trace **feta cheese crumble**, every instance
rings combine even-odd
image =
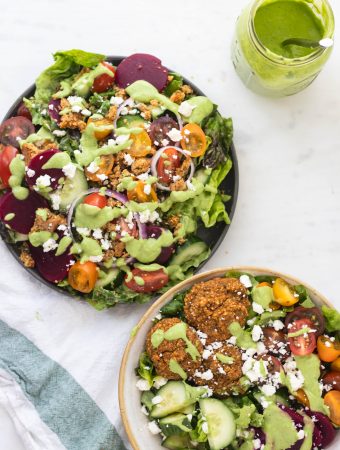
[[[57,248],[58,246],[58,245],[54,239],[51,238],[49,239],[43,243],[43,252],[48,252]]]
[[[252,283],[248,275],[241,275],[239,279],[242,284],[247,288],[251,288],[252,287]]]
[[[167,134],[171,141],[175,142],[179,142],[182,138],[182,136],[180,130],[176,129],[177,128],[172,128]]]
[[[66,177],[71,178],[71,179],[74,178],[76,171],[76,166],[72,163],[70,163],[66,165],[62,168],[62,170]]]
[[[195,105],[191,105],[188,101],[183,101],[185,102],[182,102],[178,109],[178,112],[185,117],[189,117],[192,113],[192,112],[195,107]]]
[[[158,426],[156,421],[153,421],[148,423],[148,428],[151,433],[155,435],[161,433],[161,429]]]

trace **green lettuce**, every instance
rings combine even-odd
[[[35,96],[36,100],[46,104],[51,96],[56,90],[61,80],[68,78],[79,71],[83,67],[94,67],[106,57],[104,55],[86,52],[81,50],[74,49],[72,50],[56,52],[53,56],[55,61],[53,65],[44,70],[36,80],[36,89]]]
[[[162,307],[160,311],[163,316],[168,317],[177,317],[184,318],[184,303],[185,293],[178,293],[180,294],[176,294],[172,300],[164,306]]]
[[[96,288],[89,294],[86,297],[87,302],[96,309],[100,311],[101,310],[112,307],[120,303],[133,303],[131,302],[145,303],[149,302],[155,296],[152,294],[144,294],[133,291],[125,287],[125,285],[121,285],[115,289],[111,290],[100,287]]]
[[[232,143],[233,133],[233,123],[231,118],[224,118],[216,111],[206,119],[202,126],[205,133],[211,140],[211,142],[203,158],[203,165],[206,167],[215,168],[222,164],[224,164],[226,160]]]
[[[183,84],[183,79],[181,75],[177,73],[173,72],[171,72],[170,71],[169,76],[172,76],[173,78],[168,84],[164,90],[164,94],[169,97],[177,90],[181,88]]]
[[[137,369],[137,372],[140,377],[147,381],[148,381],[150,388],[153,386],[154,380],[156,376],[156,372],[155,372],[153,364],[150,359],[146,352],[143,352],[140,357],[139,360],[139,365]]]
[[[197,442],[201,443],[205,442],[209,439],[208,438],[207,434],[203,431],[203,425],[206,421],[207,420],[203,418],[201,414],[198,417],[197,423],[194,429],[189,433],[190,437],[191,440]]]
[[[322,311],[326,321],[326,330],[329,332],[333,332],[340,331],[340,315],[338,311],[332,308],[326,307],[328,306],[323,305],[322,307]]]

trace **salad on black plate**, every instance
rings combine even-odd
[[[324,449],[334,441],[340,422],[340,313],[324,304],[321,308],[314,304],[306,288],[301,285],[293,286],[283,279],[267,275],[255,276],[245,273],[230,272],[225,276],[198,283],[188,290],[178,294],[159,311],[146,338],[145,351],[141,354],[136,372],[138,378],[137,387],[141,392],[142,412],[147,415],[149,432],[160,436],[163,447],[176,450],[192,449],[205,450],[239,449],[244,450],[307,450]]]
[[[124,59],[115,67],[102,55],[75,50],[57,52],[54,56],[55,62],[37,78],[34,95],[23,100],[15,114],[0,125],[0,220],[12,242],[21,246],[20,259],[27,268],[35,268],[44,279],[77,296],[81,296],[98,309],[114,306],[117,302],[145,301],[187,277],[209,256],[211,249],[197,235],[198,226],[209,228],[222,221],[230,223],[225,204],[230,198],[218,188],[233,166],[229,153],[233,135],[232,120],[221,117],[216,106],[206,97],[195,93],[179,74],[168,71],[157,57],[145,54],[134,54]]]

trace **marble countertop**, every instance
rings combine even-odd
[[[238,264],[268,267],[291,274],[311,284],[339,308],[340,228],[340,48],[336,45],[330,60],[318,78],[308,89],[297,95],[281,99],[270,99],[257,96],[246,89],[235,74],[230,58],[230,45],[237,17],[247,0],[216,0],[209,2],[202,0],[173,0],[169,2],[158,0],[116,2],[104,0],[98,3],[86,0],[30,0],[17,0],[2,5],[0,22],[1,86],[0,118],[4,115],[12,103],[51,61],[51,53],[59,49],[78,48],[109,54],[126,55],[139,51],[154,54],[162,58],[164,64],[182,73],[196,84],[217,104],[224,115],[233,117],[235,129],[235,144],[239,160],[240,176],[240,188],[237,208],[232,225],[222,245],[207,265],[205,269]],[[0,434],[2,443],[6,439],[11,450],[20,449],[10,423],[3,418],[0,410]],[[2,263],[1,277],[6,277],[6,271],[17,271],[16,280],[30,290],[36,283],[14,264],[9,267]],[[336,18],[340,15],[340,4],[332,0],[332,4]],[[0,249],[3,262],[10,259],[2,243]]]

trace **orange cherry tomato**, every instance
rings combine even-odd
[[[112,72],[113,76],[111,76],[108,74],[104,73],[95,78],[94,83],[93,81],[92,91],[99,93],[101,93],[107,91],[113,85],[116,68],[107,62],[102,62],[101,64],[105,66],[107,68]]]
[[[340,357],[337,358],[337,359],[332,362],[331,367],[332,370],[340,372]]]
[[[183,149],[189,151],[191,157],[197,157],[202,156],[205,152],[207,148],[207,143],[206,136],[204,132],[199,125],[193,123],[189,123],[182,128],[181,132],[182,136],[181,145]]]
[[[317,342],[317,347],[318,355],[321,360],[325,362],[332,362],[336,360],[340,355],[340,343],[331,341],[328,337],[324,336],[319,336]]]
[[[276,302],[283,306],[287,306],[288,307],[293,305],[299,301],[299,297],[294,291],[290,285],[284,280],[280,278],[277,278],[274,283],[273,286],[273,292],[275,299]]]
[[[147,185],[142,181],[140,180],[136,182],[136,184],[135,188],[127,191],[127,195],[128,199],[134,201],[142,203],[145,202],[153,202],[151,201],[157,202],[157,196],[155,191],[153,187],[151,185],[151,188],[150,193],[146,193],[144,189]]]
[[[86,169],[85,167],[85,172],[86,176],[89,180],[98,182],[102,182],[101,177],[103,175],[107,176],[111,174],[114,162],[114,158],[113,155],[102,155],[100,158],[100,162],[98,165],[99,169],[95,172],[90,172],[87,167]]]
[[[270,283],[266,282],[262,282],[260,283],[255,287],[262,287],[266,286],[268,287],[272,287]]]
[[[128,153],[133,157],[143,157],[153,153],[152,146],[152,142],[148,134],[145,130],[144,130],[139,133],[130,135],[130,139],[133,141],[131,145],[127,150]]]
[[[95,206],[102,209],[103,208],[106,206],[107,206],[107,200],[105,196],[98,193],[93,193],[87,196],[86,196],[83,202],[84,203],[93,206]]]
[[[97,120],[93,119],[90,117],[87,122],[87,124],[93,123],[94,124],[96,128],[94,133],[97,140],[101,140],[107,137],[112,132],[113,128],[113,124],[110,120],[105,118]]]
[[[76,290],[83,293],[88,293],[93,290],[98,277],[98,273],[96,264],[90,261],[83,263],[79,261],[72,265],[68,273],[68,281],[71,287]]]
[[[310,403],[308,398],[304,390],[303,389],[299,389],[294,393],[294,397],[302,404],[309,408],[310,407]]]
[[[336,426],[340,426],[340,391],[334,390],[332,390],[327,393],[324,398],[324,403],[329,407],[330,413],[330,419]]]

